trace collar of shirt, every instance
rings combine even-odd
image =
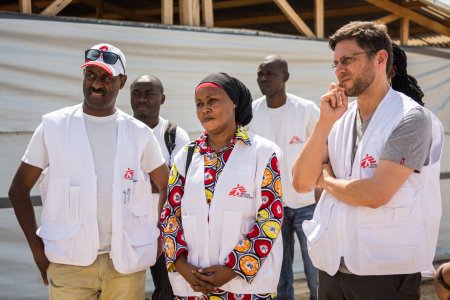
[[[233,137],[230,141],[228,145],[224,148],[220,150],[220,153],[230,148],[233,148],[236,142],[241,142],[247,145],[251,145],[251,142],[248,136],[247,130],[242,126],[238,124],[235,133]],[[207,137],[208,135],[206,131],[195,141],[195,146],[199,149],[199,153],[203,155],[204,154],[214,152],[211,147],[208,146],[207,141]]]

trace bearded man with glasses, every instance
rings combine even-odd
[[[339,83],[331,83],[328,92],[320,98],[320,115],[312,134],[296,161],[293,170],[293,185],[298,192],[308,192],[318,185],[324,189],[312,220],[303,222],[303,228],[308,240],[308,249],[312,262],[319,270],[319,299],[420,299],[421,273],[433,276],[433,260],[437,241],[441,211],[441,199],[439,183],[440,163],[443,140],[443,128],[437,117],[407,96],[392,89],[389,84],[388,75],[392,66],[392,44],[385,25],[368,22],[351,22],[338,30],[329,40],[330,47],[334,52],[333,68]],[[348,97],[356,97],[356,101],[349,103]]]
[[[158,214],[153,211],[150,177],[159,190],[161,207],[167,196],[168,169],[164,162],[158,143],[152,132],[146,125],[115,107],[117,95],[126,83],[126,59],[121,50],[109,44],[98,44],[85,51],[85,62],[83,66],[83,103],[55,111],[44,115],[30,142],[12,182],[9,194],[15,213],[27,239],[36,264],[41,274],[44,284],[49,286],[49,298],[54,300],[105,299],[145,299],[146,270],[155,263],[159,245]],[[40,225],[38,229],[29,191],[40,177],[41,196],[43,205]]]

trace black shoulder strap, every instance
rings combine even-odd
[[[192,142],[187,145],[187,147],[188,147],[186,160],[185,177],[186,177],[191,162],[195,147],[195,142]]]
[[[167,127],[164,136],[165,143],[169,153],[169,155],[170,157],[176,145],[175,141],[176,139],[176,130],[177,126],[176,123],[173,123],[170,121],[168,121]]]

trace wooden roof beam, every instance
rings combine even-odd
[[[212,2],[213,10],[215,10],[233,8],[260,5],[260,4],[273,3],[273,0],[244,0],[246,1],[238,0],[221,1],[217,2],[210,0]],[[161,9],[157,8],[143,8],[138,10],[141,12],[139,13],[144,14],[150,16],[154,16],[162,14],[161,13]],[[179,13],[179,6],[174,6],[173,9],[173,13]],[[165,0],[161,0],[162,4]]]
[[[405,18],[409,18],[413,22],[430,29],[431,30],[445,35],[450,36],[450,28],[444,26],[439,23],[432,20],[409,9],[403,7],[387,0],[365,0],[365,1],[392,13],[400,15]]]
[[[273,0],[274,2],[286,16],[288,19],[294,26],[298,31],[302,33],[308,37],[315,37],[314,33],[312,32],[306,24],[295,11],[286,0]]]
[[[214,9],[224,9],[242,7],[247,6],[251,6],[263,4],[273,3],[273,0],[244,0],[246,1],[238,0],[229,0],[231,1],[226,1],[214,2],[213,5]]]
[[[30,13],[33,11],[37,12],[49,6],[52,2],[53,1],[47,0],[49,1],[33,0],[35,1],[27,0],[20,0],[15,3],[5,4],[0,4],[0,10],[3,11],[7,11],[20,12],[27,13],[21,9],[22,4],[26,6],[28,5],[27,3],[29,2],[31,7],[30,9]],[[72,3],[76,3],[76,0],[73,0]]]
[[[394,14],[390,14],[383,17],[375,20],[372,22],[378,23],[387,24],[397,20],[401,18],[401,16]]]
[[[49,16],[54,16],[56,15],[68,5],[73,1],[71,0],[55,0],[39,14]]]
[[[153,22],[158,23],[161,21],[154,18],[148,17],[150,16],[145,15],[138,11],[134,11],[127,9],[123,8],[119,6],[104,2],[103,7],[103,12],[107,11],[115,13],[123,16],[127,19],[142,22]],[[95,1],[89,0],[79,0],[77,1],[86,5],[91,6],[96,8],[97,6]]]
[[[282,14],[277,14],[275,15],[263,16],[242,18],[238,19],[224,19],[215,21],[215,26],[222,27],[232,27],[232,28],[245,26],[259,24],[263,24],[280,23],[286,21],[286,16]],[[377,13],[385,11],[380,8],[369,5],[364,5],[366,6],[344,8],[340,9],[335,9],[325,10],[324,13],[325,18],[340,17],[359,15]],[[298,13],[303,20],[309,20],[315,18],[315,14],[312,12],[306,12],[302,13]]]

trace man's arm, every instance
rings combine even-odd
[[[393,196],[407,179],[413,172],[413,170],[405,166],[386,160],[381,160],[372,178],[350,180],[342,179],[336,179],[330,165],[326,164],[323,165],[323,171],[319,179],[318,184],[337,199],[349,205],[370,207],[371,208],[377,208],[389,202]]]
[[[331,83],[328,93],[321,97],[320,104],[320,115],[312,134],[307,141],[304,147],[294,163],[292,171],[293,178],[292,183],[295,190],[300,193],[304,193],[312,191],[315,187],[322,172],[322,165],[328,161],[328,148],[326,143],[329,134],[335,122],[347,111],[348,105],[348,99],[343,90],[334,83]]]
[[[295,190],[300,193],[304,193],[312,191],[317,184],[317,181],[321,174],[322,170],[322,165],[328,161],[328,150],[326,142],[329,133],[331,129],[323,125],[319,121],[313,131],[313,133],[306,143],[302,150],[297,157],[292,168],[292,184]]]
[[[450,299],[450,262],[449,262],[442,264],[438,269],[434,278],[435,289],[438,296],[440,300],[446,300]]]
[[[169,175],[169,171],[168,167],[164,164],[162,164],[162,165],[158,167],[151,172],[150,171],[149,175],[153,183],[155,184],[159,191],[158,213],[158,217],[161,214],[163,206],[167,199],[167,188]]]
[[[169,173],[168,167],[164,164],[163,164],[151,172],[150,171],[149,175],[151,179],[152,187],[152,193],[153,191],[153,185],[157,188],[159,193],[158,210],[158,220],[159,220],[164,205],[167,199],[167,188]],[[158,239],[158,244],[157,257],[159,258],[162,253],[163,249],[161,239]]]
[[[41,273],[41,276],[45,285],[48,286],[47,273],[49,262],[45,255],[43,240],[36,234],[37,226],[36,218],[30,197],[30,191],[38,179],[43,169],[22,162],[17,171],[13,179],[9,192],[9,197],[13,206],[17,219],[25,235],[34,258],[35,262]]]

